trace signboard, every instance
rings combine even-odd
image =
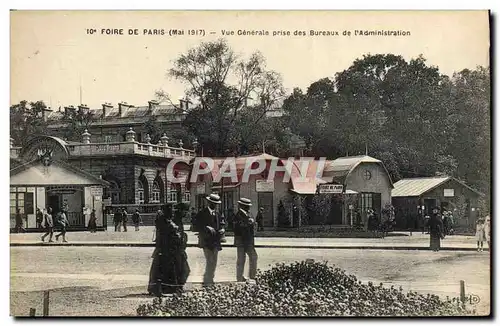
[[[205,182],[201,183],[198,183],[196,188],[197,194],[205,194],[206,192],[206,186]]]
[[[339,194],[343,192],[343,185],[329,184],[323,184],[319,186],[319,193],[322,194]]]
[[[111,198],[106,198],[102,201],[103,205],[108,206],[112,204]]]
[[[444,197],[454,197],[454,189],[444,189]]]
[[[91,187],[90,190],[92,196],[101,196],[103,195],[103,191],[101,187]]]
[[[102,199],[102,197],[100,196],[96,196],[98,195],[94,196],[94,200],[97,201],[101,201]]]
[[[256,191],[259,192],[274,192],[274,181],[260,180],[256,180]]]

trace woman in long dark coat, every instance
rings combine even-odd
[[[443,223],[440,216],[438,208],[434,208],[428,223],[428,225],[430,236],[430,249],[434,251],[439,251],[440,247],[440,240],[444,238],[444,230]]]
[[[150,278],[148,288],[149,293],[156,296],[160,296],[163,294],[173,293],[182,291],[183,286],[186,282],[190,272],[189,266],[187,262],[187,255],[185,251],[187,238],[184,234],[179,232],[179,228],[172,220],[172,210],[171,206],[166,206],[164,210],[157,213],[156,222],[156,243],[155,250],[153,254],[153,260],[150,272]]]

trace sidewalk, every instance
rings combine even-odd
[[[318,249],[365,249],[388,250],[429,250],[429,235],[414,232],[412,236],[408,236],[387,237],[383,239],[379,238],[291,238],[269,237],[255,237],[256,248],[283,248]],[[68,243],[57,242],[49,243],[42,243],[40,238],[41,234],[34,233],[10,234],[10,246],[83,246],[106,247],[154,247],[153,238],[154,227],[143,227],[137,233],[133,228],[126,232],[115,232],[111,230],[96,233],[82,232],[72,232],[67,234]],[[441,250],[466,251],[476,251],[476,242],[473,236],[457,236],[447,236],[441,243]],[[197,236],[192,232],[188,231],[188,247],[197,247]],[[233,236],[228,236],[222,247],[233,247],[234,240]],[[485,242],[485,251],[489,250]]]

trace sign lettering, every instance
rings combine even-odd
[[[343,192],[343,185],[329,184],[323,184],[319,186],[319,193],[322,194],[339,194]]]

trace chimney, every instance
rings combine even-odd
[[[148,102],[149,108],[149,112],[153,112],[151,111],[159,105],[159,103],[157,101],[153,100],[149,101]]]
[[[184,106],[186,105],[184,103],[186,102],[182,99],[179,100],[179,105],[180,109],[184,111],[185,110]]]
[[[87,113],[89,109],[87,105],[86,104],[82,104],[78,106],[79,112],[80,113]]]
[[[123,117],[124,111],[127,108],[133,107],[133,105],[131,105],[126,102],[122,102],[118,104],[119,108],[119,117]]]
[[[71,106],[65,107],[64,108],[64,112],[66,116],[71,112],[74,112],[75,110],[75,108],[72,104]]]
[[[102,118],[105,118],[107,113],[109,112],[108,109],[111,110],[113,107],[114,106],[107,102],[103,104],[102,105],[102,109],[103,111]]]

